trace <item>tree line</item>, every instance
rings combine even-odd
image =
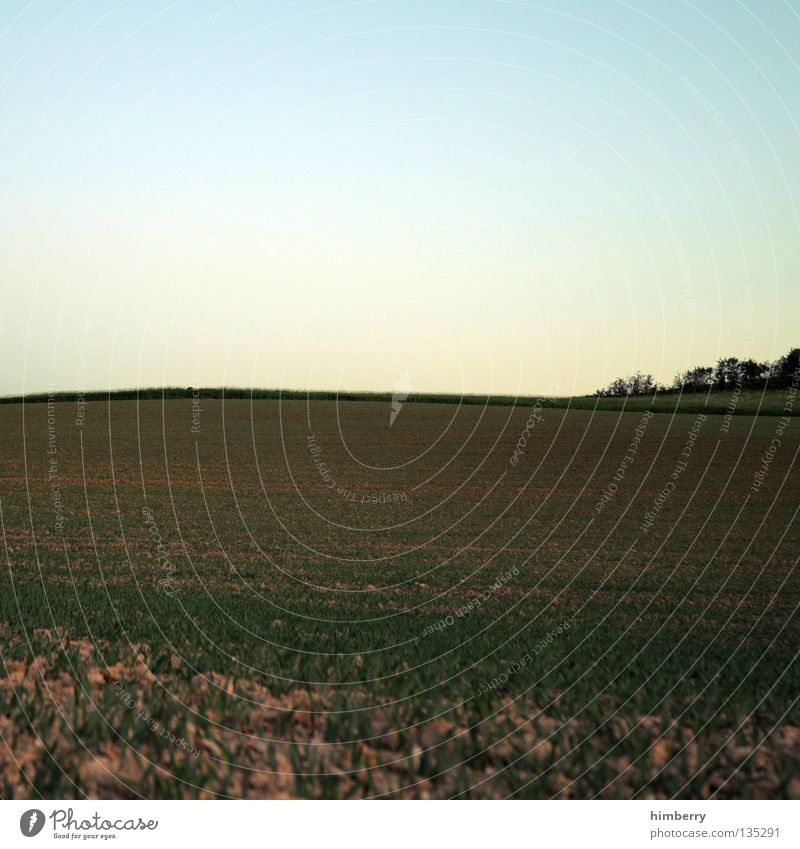
[[[698,366],[677,374],[670,385],[659,384],[650,374],[637,373],[625,378],[617,378],[606,387],[595,392],[595,396],[606,397],[653,394],[657,392],[673,392],[694,393],[699,392],[775,388],[785,388],[790,386],[800,366],[800,348],[794,348],[773,362],[759,362],[750,358],[741,360],[736,357],[721,357],[714,366]]]

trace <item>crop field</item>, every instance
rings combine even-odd
[[[409,394],[405,403],[444,404],[462,406],[505,406],[526,408],[538,405],[550,408],[564,408],[573,410],[631,412],[650,410],[662,413],[692,413],[791,416],[800,415],[800,407],[786,403],[792,400],[785,389],[770,389],[727,391],[714,390],[697,392],[658,391],[652,394],[621,396],[535,396],[428,394]],[[256,400],[355,401],[392,404],[392,393],[315,391],[309,392],[234,387],[197,389],[174,387],[118,390],[111,392],[89,392],[80,394],[73,391],[57,392],[52,397],[43,392],[24,396],[0,396],[0,405],[20,403],[24,399],[27,403],[61,402],[94,401],[123,400],[172,400],[190,397],[196,393],[201,399]]]
[[[0,575],[0,794],[6,798],[264,798],[675,798],[800,797],[799,600],[800,421],[787,415],[706,414],[698,408],[677,414],[469,404],[187,398],[0,405],[0,512],[4,563]],[[789,391],[769,397],[775,412],[799,405]]]

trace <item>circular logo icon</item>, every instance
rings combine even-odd
[[[23,835],[30,837],[38,835],[43,828],[45,823],[45,815],[41,810],[35,809],[31,809],[24,812],[20,819],[20,829]]]

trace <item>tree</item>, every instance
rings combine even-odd
[[[715,389],[722,390],[734,389],[737,385],[741,386],[742,379],[740,374],[738,357],[726,357],[718,360],[713,373],[713,384]]]
[[[738,366],[741,377],[741,383],[743,388],[748,388],[752,389],[764,387],[768,379],[772,366],[770,362],[758,362],[752,359],[748,359],[740,361]]]
[[[699,366],[685,372],[677,374],[673,382],[673,388],[687,392],[693,392],[706,391],[713,385],[714,379],[714,371],[711,367]]]
[[[794,348],[774,363],[772,368],[771,383],[781,388],[791,386],[800,368],[800,348]]]
[[[735,357],[720,358],[714,366],[699,366],[677,374],[670,387],[671,391],[692,392],[707,392],[712,389],[723,391],[750,389],[759,389],[769,386],[780,388],[800,385],[800,348],[793,348],[773,363],[756,361],[751,358],[740,360]],[[668,390],[653,380],[652,375],[637,373],[626,378],[617,378],[607,388],[598,390],[594,395],[603,396],[645,395]]]
[[[613,396],[642,395],[651,394],[659,389],[651,374],[645,374],[638,372],[626,378],[617,378],[605,389],[597,390],[596,395],[601,396]]]

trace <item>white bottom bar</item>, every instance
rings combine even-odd
[[[800,802],[773,801],[654,802],[636,801],[405,802],[215,801],[33,801],[0,803],[0,846],[40,845],[90,843],[120,846],[185,847],[253,846],[340,849],[455,846],[459,849],[512,845],[520,847],[583,847],[620,849],[649,846],[797,847],[800,834]],[[23,828],[37,832],[32,836],[23,835]]]

